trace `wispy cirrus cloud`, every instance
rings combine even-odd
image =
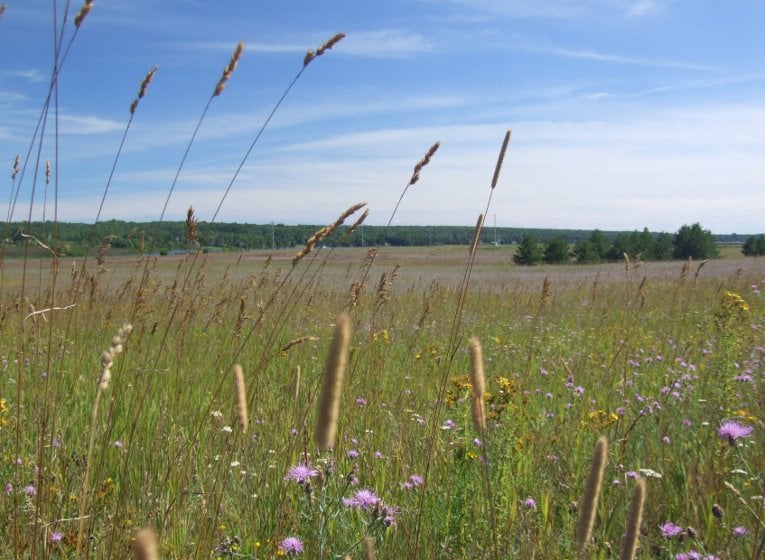
[[[710,71],[714,69],[707,65],[661,59],[650,59],[603,52],[592,49],[573,49],[553,44],[537,43],[528,43],[518,42],[512,48],[523,51],[554,56],[599,62],[653,67],[670,68],[704,71]]]

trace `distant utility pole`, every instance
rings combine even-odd
[[[499,245],[497,233],[497,227],[496,214],[494,214],[494,245],[497,246]]]

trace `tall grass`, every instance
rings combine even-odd
[[[64,271],[54,249],[26,231],[26,242],[46,246],[50,256],[39,264],[37,287],[28,282],[33,259],[3,259],[0,335],[0,558],[270,558],[274,556],[397,558],[617,558],[672,558],[691,551],[728,558],[756,558],[765,541],[764,450],[765,263],[752,260],[667,265],[564,267],[516,272],[507,254],[476,245],[433,252],[425,266],[398,266],[413,254],[384,247],[369,252],[325,249],[317,242],[363,207],[356,204],[308,241],[302,252],[110,258],[107,250]],[[76,17],[74,35],[53,66],[51,93],[74,39],[92,6],[88,1]],[[307,54],[288,92],[308,65],[343,39],[341,33]],[[487,215],[509,140],[507,132],[500,151],[482,216]],[[436,142],[417,165],[395,208],[439,148]],[[129,345],[125,329],[98,363],[105,335],[131,323]],[[240,58],[234,54],[209,100],[218,97]],[[737,421],[741,436],[719,436],[723,421]],[[51,94],[32,143],[42,142]],[[23,185],[23,173],[14,171],[11,187],[14,201]],[[188,240],[193,249],[197,223],[190,209]],[[72,31],[65,11],[57,37]],[[20,168],[35,164],[31,148]],[[247,158],[281,100],[246,153]]]

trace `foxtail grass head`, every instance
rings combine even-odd
[[[607,439],[604,435],[598,439],[592,458],[588,477],[586,483],[582,500],[579,506],[579,518],[577,528],[577,547],[580,552],[584,551],[591,537],[596,515],[599,496],[601,491],[603,478],[607,461]]]
[[[344,374],[347,362],[351,335],[351,320],[347,314],[342,314],[337,318],[333,337],[324,372],[314,437],[316,447],[322,452],[334,448],[338,421]]]

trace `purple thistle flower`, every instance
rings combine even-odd
[[[702,560],[702,556],[698,551],[692,550],[687,552],[679,553],[675,556],[676,560]]]
[[[741,526],[737,526],[732,529],[732,533],[734,537],[738,538],[742,538],[748,534],[748,529],[745,527]]]
[[[366,399],[362,397],[358,397],[355,402],[358,406],[363,407],[367,405],[367,401]]]
[[[422,476],[416,474],[412,474],[409,479],[413,486],[420,486],[424,484],[424,480]]]
[[[456,425],[454,421],[450,419],[447,419],[443,424],[441,427],[442,430],[449,430],[453,429]]]
[[[5,486],[4,491],[7,496],[9,496],[11,495],[13,491],[13,487],[12,483],[8,482]]]
[[[283,539],[279,545],[279,550],[288,556],[296,556],[304,551],[304,547],[302,541],[297,537],[290,536]]]
[[[381,513],[383,520],[384,525],[387,527],[396,527],[396,517],[395,517],[398,512],[398,508],[391,506],[383,506]]]
[[[63,538],[63,533],[61,532],[52,532],[49,537],[49,541],[52,543],[57,544],[61,542]]]
[[[342,501],[344,506],[351,508],[356,508],[368,510],[378,505],[381,501],[379,497],[375,494],[373,490],[366,488],[357,491],[352,498],[344,498]]]
[[[350,449],[346,454],[347,457],[351,459],[355,459],[359,457],[360,456],[360,452],[359,451],[355,449]]]
[[[24,486],[23,492],[27,495],[32,496],[36,496],[37,494],[37,490],[35,486],[30,484],[25,487]]]
[[[728,441],[731,445],[735,445],[735,441],[740,438],[749,437],[755,429],[751,426],[741,424],[736,421],[731,420],[723,423],[719,428],[718,433],[721,438]]]
[[[524,504],[527,508],[535,510],[537,506],[536,502],[533,498],[529,497],[524,502]]]
[[[666,538],[672,538],[682,534],[683,528],[677,525],[670,521],[667,521],[659,526],[662,536]]]
[[[283,480],[289,480],[294,481],[299,484],[304,484],[310,481],[310,478],[318,476],[318,471],[305,464],[298,464],[290,468],[290,470]]]

